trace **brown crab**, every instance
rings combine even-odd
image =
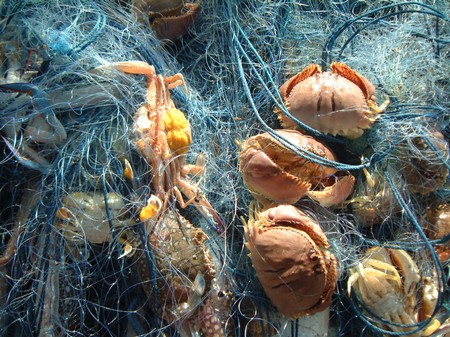
[[[298,155],[283,145],[266,132],[247,139],[242,145],[242,150],[240,154],[240,169],[245,183],[249,189],[260,202],[267,205],[271,201],[292,204],[304,196],[308,196],[318,201],[321,205],[326,207],[339,204],[347,198],[353,190],[355,179],[348,171],[339,171],[333,168],[314,163]],[[278,135],[287,139],[295,146],[328,160],[336,161],[335,155],[324,145],[311,137],[306,136],[295,130],[274,130]]]
[[[179,214],[178,209],[159,209],[151,221],[146,222],[150,245],[158,275],[154,275],[144,251],[138,252],[135,257],[135,269],[139,280],[150,303],[158,303],[159,316],[170,324],[174,324],[182,335],[187,335],[187,331],[194,331],[198,334],[202,331],[205,337],[223,337],[224,333],[219,314],[229,315],[224,312],[216,312],[220,309],[226,310],[215,296],[218,280],[221,276],[216,272],[216,267],[207,244],[208,237],[202,229],[194,227],[189,221]],[[163,205],[160,200],[158,205]]]
[[[440,203],[433,205],[428,208],[427,213],[424,220],[424,229],[426,234],[429,239],[436,240],[442,239],[450,234],[450,203],[440,202]],[[450,241],[447,241],[441,244],[436,244],[434,247],[440,259],[443,264],[447,263],[450,259]]]
[[[443,134],[436,130],[431,129],[426,131],[425,136],[416,136],[402,148],[398,158],[404,159],[402,171],[405,177],[411,191],[423,194],[428,194],[442,187],[445,183],[449,174],[448,163],[450,156],[449,145]]]
[[[317,64],[312,64],[288,80],[278,90],[289,113],[305,124],[324,133],[343,136],[353,139],[362,135],[365,129],[369,128],[377,118],[377,114],[383,112],[389,103],[388,99],[380,107],[376,103],[375,88],[371,82],[343,63],[333,62],[331,66],[331,71],[323,72]],[[284,128],[291,129],[301,129],[296,123],[276,108],[275,112],[277,113]]]
[[[289,317],[294,318],[319,312],[329,307],[337,278],[337,261],[333,254],[328,251],[329,244],[325,235],[317,222],[292,205],[279,205],[260,212],[251,205],[250,209],[249,220],[245,227],[246,245],[250,252],[250,258],[266,294],[281,313]]]
[[[138,17],[142,21],[149,22],[156,35],[160,39],[165,39],[174,41],[187,33],[189,28],[200,12],[200,3],[188,3],[183,0],[133,0],[133,6],[135,9]]]

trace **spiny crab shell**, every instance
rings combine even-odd
[[[365,129],[369,128],[377,118],[377,114],[385,110],[390,101],[385,102],[379,107],[376,103],[375,88],[371,82],[343,63],[333,62],[330,67],[331,71],[322,72],[321,68],[316,64],[312,64],[288,80],[278,90],[289,113],[305,124],[324,133],[339,135],[353,139],[362,135]],[[284,128],[291,129],[301,129],[294,121],[282,113],[277,107],[275,111],[278,115]]]
[[[293,204],[306,195],[318,201],[322,206],[327,207],[341,203],[352,193],[354,187],[355,179],[348,171],[339,171],[333,168],[314,163],[298,155],[273,138],[269,133],[263,133],[247,139],[242,145],[242,150],[240,154],[240,169],[245,183],[254,196],[261,202],[266,204],[271,201],[282,203]],[[336,161],[336,157],[326,146],[312,138],[294,130],[274,130],[278,135],[284,137],[297,147],[329,160]]]
[[[279,205],[260,212],[256,211],[256,218],[251,211],[248,223],[245,227],[246,245],[250,252],[250,256],[253,265],[266,294],[281,313],[291,318],[295,318],[305,315],[317,313],[329,307],[338,275],[336,258],[328,251],[329,243],[319,224],[295,207],[291,205]]]

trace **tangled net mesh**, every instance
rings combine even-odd
[[[324,142],[339,155],[340,163],[324,163],[351,172],[358,178],[352,201],[333,211],[303,199],[298,205],[320,223],[339,262],[339,279],[327,323],[329,336],[362,336],[407,335],[415,331],[395,332],[390,328],[396,324],[372,313],[356,295],[347,291],[349,274],[370,246],[407,250],[417,264],[421,276],[438,279],[436,308],[431,317],[409,329],[422,329],[434,316],[445,322],[448,317],[448,262],[441,263],[434,247],[448,245],[449,234],[437,235],[438,229],[427,227],[435,210],[449,203],[448,181],[449,79],[450,4],[446,1],[403,2],[399,1],[202,1],[201,12],[187,34],[175,42],[158,41],[150,28],[138,22],[128,2],[70,0],[54,2],[28,1],[0,2],[2,40],[1,47],[0,111],[2,146],[0,186],[1,205],[0,330],[6,336],[201,336],[200,323],[160,301],[156,288],[160,281],[174,275],[195,287],[164,248],[158,261],[144,225],[136,219],[152,193],[153,168],[138,154],[132,129],[134,114],[145,100],[145,76],[127,75],[107,67],[113,63],[134,60],[145,61],[166,77],[182,72],[188,91],[181,86],[170,91],[175,105],[186,114],[192,129],[192,143],[186,157],[187,164],[205,156],[206,171],[194,180],[226,225],[221,229],[191,206],[181,210],[175,203],[168,206],[206,234],[205,246],[211,257],[219,289],[206,290],[225,299],[223,308],[215,308],[228,336],[320,336],[308,319],[288,320],[277,313],[259,284],[244,244],[244,228],[241,218],[247,219],[252,196],[243,183],[238,167],[240,145],[247,137],[281,128],[273,107],[284,109],[277,89],[285,80],[313,62],[328,67],[332,61],[344,62],[365,76],[377,87],[379,102],[389,97],[391,104],[374,125],[355,141],[327,135],[302,124],[304,131]],[[68,228],[59,213],[68,195],[89,199],[106,214],[106,234],[99,240],[88,227]],[[52,132],[50,142],[29,141],[25,132],[45,113]],[[132,182],[124,175],[125,159],[131,164],[135,176]],[[137,275],[142,260],[148,268],[148,281]],[[128,257],[123,239],[134,248],[134,255]],[[86,211],[87,220],[100,210]],[[445,178],[436,189],[437,175]],[[205,303],[194,302],[192,312]],[[116,200],[120,206],[119,216],[114,208]],[[442,324],[442,335],[448,327],[448,322]],[[309,155],[294,149],[301,156]]]

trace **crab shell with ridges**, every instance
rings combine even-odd
[[[266,204],[271,201],[293,204],[306,195],[318,201],[322,206],[327,207],[339,204],[343,201],[352,193],[356,179],[347,171],[339,171],[331,167],[324,166],[313,162],[300,156],[276,140],[269,133],[263,133],[252,137],[243,142],[239,160],[239,168],[246,186],[261,203]],[[323,144],[318,141],[295,130],[274,130],[278,135],[284,138],[303,151],[307,151],[327,160],[337,161],[336,155]]]
[[[339,135],[353,139],[362,135],[365,129],[370,128],[377,118],[378,114],[386,109],[389,101],[384,102],[380,107],[376,103],[376,97],[375,88],[371,82],[343,63],[332,62],[330,71],[323,72],[317,64],[312,64],[288,80],[279,88],[279,92],[289,113],[305,124],[321,132],[334,135]],[[302,129],[278,108],[275,109],[284,129]]]
[[[279,205],[260,212],[256,211],[256,217],[251,213],[248,223],[245,227],[246,245],[250,252],[250,256],[254,268],[266,294],[277,308],[279,312],[290,318],[294,318],[319,312],[329,307],[338,275],[337,270],[337,260],[328,250],[329,244],[325,235],[317,222],[292,205]]]

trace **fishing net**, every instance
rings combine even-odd
[[[179,4],[167,1],[169,8],[161,9],[151,2],[116,1],[28,1],[0,2],[0,72],[1,187],[0,332],[5,336],[323,336],[443,335],[448,332],[449,148],[449,3],[445,1],[201,1],[201,10],[187,22],[193,22],[173,41],[158,39],[152,26],[164,32],[164,18],[190,13],[186,7],[165,13]],[[239,171],[239,156],[245,139],[266,132],[301,158],[354,175],[356,182],[354,192],[337,206],[326,208],[305,197],[295,205],[320,224],[330,243],[329,251],[338,259],[338,280],[329,311],[293,320],[279,314],[260,284],[245,246],[245,231],[253,198]],[[288,112],[278,89],[287,80],[314,62],[327,71],[333,61],[345,63],[375,85],[378,103],[391,102],[369,129],[356,139],[329,135],[307,125]],[[122,71],[117,64],[130,61],[144,61],[166,79],[180,72],[186,84],[169,89],[171,101],[188,119],[192,135],[188,150],[157,161],[157,153],[144,158],[136,129],[136,115],[147,99],[147,71]],[[409,277],[416,296],[414,304],[400,295],[385,316],[361,290],[360,281],[370,272],[401,283]],[[291,142],[274,131],[282,126],[274,109],[289,117],[302,131],[327,145],[339,160],[331,160],[294,146]],[[181,201],[173,188],[161,194],[155,181],[178,165],[193,174],[180,173]],[[164,204],[156,220],[145,218],[142,210],[155,205]],[[410,256],[401,265],[394,261],[406,256]],[[412,321],[400,318],[411,311]],[[205,199],[212,208],[202,206]]]

